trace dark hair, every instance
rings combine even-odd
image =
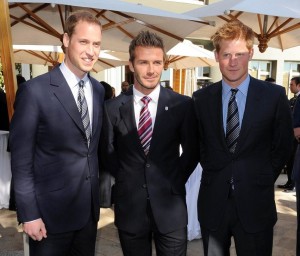
[[[296,85],[300,84],[300,76],[296,77],[291,78],[291,80],[295,81]]]
[[[212,41],[216,51],[219,52],[220,50],[220,44],[221,40],[230,40],[245,39],[248,50],[252,49],[254,41],[254,37],[255,35],[252,29],[247,26],[238,20],[234,20],[227,23],[226,23],[216,31],[216,32],[211,38]]]
[[[277,82],[276,81],[274,78],[270,77],[269,77],[265,79],[265,81],[273,83]]]
[[[129,48],[129,56],[130,54],[129,61],[132,62],[133,62],[135,58],[135,48],[139,46],[146,47],[151,47],[158,48],[162,49],[164,55],[163,59],[165,62],[166,58],[166,55],[162,38],[160,37],[156,34],[152,32],[148,31],[141,31],[131,42]]]
[[[111,86],[109,86],[111,85],[107,83],[104,81],[99,82],[101,83],[105,90],[105,95],[104,100],[107,100],[112,98],[113,96],[113,90]]]
[[[21,74],[19,74],[16,76],[17,80],[17,85],[19,88],[19,85],[27,81],[26,80]]]
[[[65,23],[64,29],[64,33],[66,33],[70,39],[75,30],[76,25],[81,21],[84,21],[91,24],[95,24],[100,26],[101,29],[101,23],[93,14],[88,11],[83,10],[79,10],[71,14],[67,19]],[[65,48],[63,44],[62,47],[62,49],[65,53]]]

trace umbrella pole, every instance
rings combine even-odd
[[[8,112],[10,121],[13,114],[13,104],[15,99],[16,83],[15,68],[15,64],[13,59],[12,40],[10,22],[10,18],[8,4],[8,0],[2,0],[0,3],[0,13],[2,13],[0,16],[0,36],[1,40],[0,41],[1,59],[3,70],[4,80],[6,93]]]

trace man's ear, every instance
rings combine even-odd
[[[253,55],[254,53],[254,49],[252,48],[249,52],[249,61],[252,60]]]
[[[68,34],[66,33],[64,33],[63,36],[63,44],[66,49],[69,45],[70,39],[70,38]]]
[[[129,68],[131,72],[135,72],[133,63],[130,61],[129,62]]]
[[[214,54],[216,62],[219,62],[219,56],[217,51],[215,49]]]

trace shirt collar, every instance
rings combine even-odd
[[[156,105],[158,102],[158,101],[160,90],[160,85],[157,85],[153,91],[148,95],[147,96],[149,96],[151,98],[151,102],[155,103]],[[142,94],[140,91],[138,91],[133,85],[133,90],[134,100],[136,104],[140,102],[141,99],[145,96],[147,95]]]
[[[240,92],[244,95],[247,96],[247,94],[249,86],[250,80],[250,76],[248,75],[244,81],[237,87],[236,87],[239,91]],[[233,88],[231,86],[227,84],[223,79],[222,82],[222,86],[223,94],[226,95],[232,92],[229,91]]]
[[[85,83],[89,80],[87,72],[85,75],[82,79],[80,79],[66,66],[64,62],[62,62],[60,66],[60,69],[66,79],[68,84],[69,84],[71,88],[77,86],[80,80],[83,80]]]

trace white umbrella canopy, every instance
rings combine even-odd
[[[286,49],[291,48],[300,44],[300,5],[299,0],[290,0],[286,1],[280,0],[224,0],[184,13],[187,15],[191,15],[195,17],[202,18],[215,22],[215,28],[207,27],[203,27],[193,32],[189,37],[208,39],[215,33],[216,29],[231,20],[237,19],[252,28],[256,34],[256,42],[258,45],[261,52],[265,51],[267,47],[279,48],[283,50]]]
[[[61,51],[60,47],[54,46],[49,46],[43,45],[45,46],[19,45],[13,45],[14,62],[18,63],[31,64],[35,64],[47,66],[54,66],[58,64],[59,62],[59,53],[63,52]]]
[[[216,63],[213,52],[205,49],[194,44],[190,40],[185,40],[179,43],[170,49],[167,53],[167,58],[164,69],[167,70],[168,68],[179,69],[184,69],[196,67],[213,66],[217,65],[217,61]],[[120,60],[125,61],[129,60],[129,53],[127,52],[111,51],[107,51],[108,54],[115,57]]]
[[[215,60],[214,53],[211,51],[205,49],[194,44],[190,40],[185,40],[179,43],[167,52],[167,59],[165,69],[169,68],[178,69],[184,69],[196,67],[212,66],[216,66],[218,64]]]
[[[189,11],[197,8],[204,5],[203,1],[187,0],[182,1],[174,0],[150,0],[152,1],[146,0],[123,0],[121,1],[132,3],[141,4],[145,6],[156,8],[177,13],[181,13]]]
[[[79,9],[87,9],[98,17],[103,27],[103,35],[101,48],[107,50],[113,50],[126,52],[133,37],[137,35],[142,30],[149,30],[155,32],[163,38],[167,49],[169,49],[188,35],[203,26],[206,26],[202,20],[196,19],[189,16],[169,12],[141,5],[122,2],[118,0],[71,0],[72,6],[69,6],[70,1],[64,0],[54,0],[46,2],[37,0],[31,0],[29,4],[22,0],[11,0],[9,5],[11,22],[12,40],[14,44],[46,45],[45,44],[60,45],[63,32],[64,21],[69,12],[75,11]],[[193,18],[194,21],[188,20]]]
[[[62,54],[61,46],[39,45],[13,45],[14,59],[16,63],[37,64],[47,66],[55,66],[59,64],[60,56],[58,55]],[[107,51],[101,51],[98,60],[95,64],[93,68],[93,72],[98,72],[103,70],[120,66],[127,65],[129,61],[119,59],[119,58],[109,54]]]

